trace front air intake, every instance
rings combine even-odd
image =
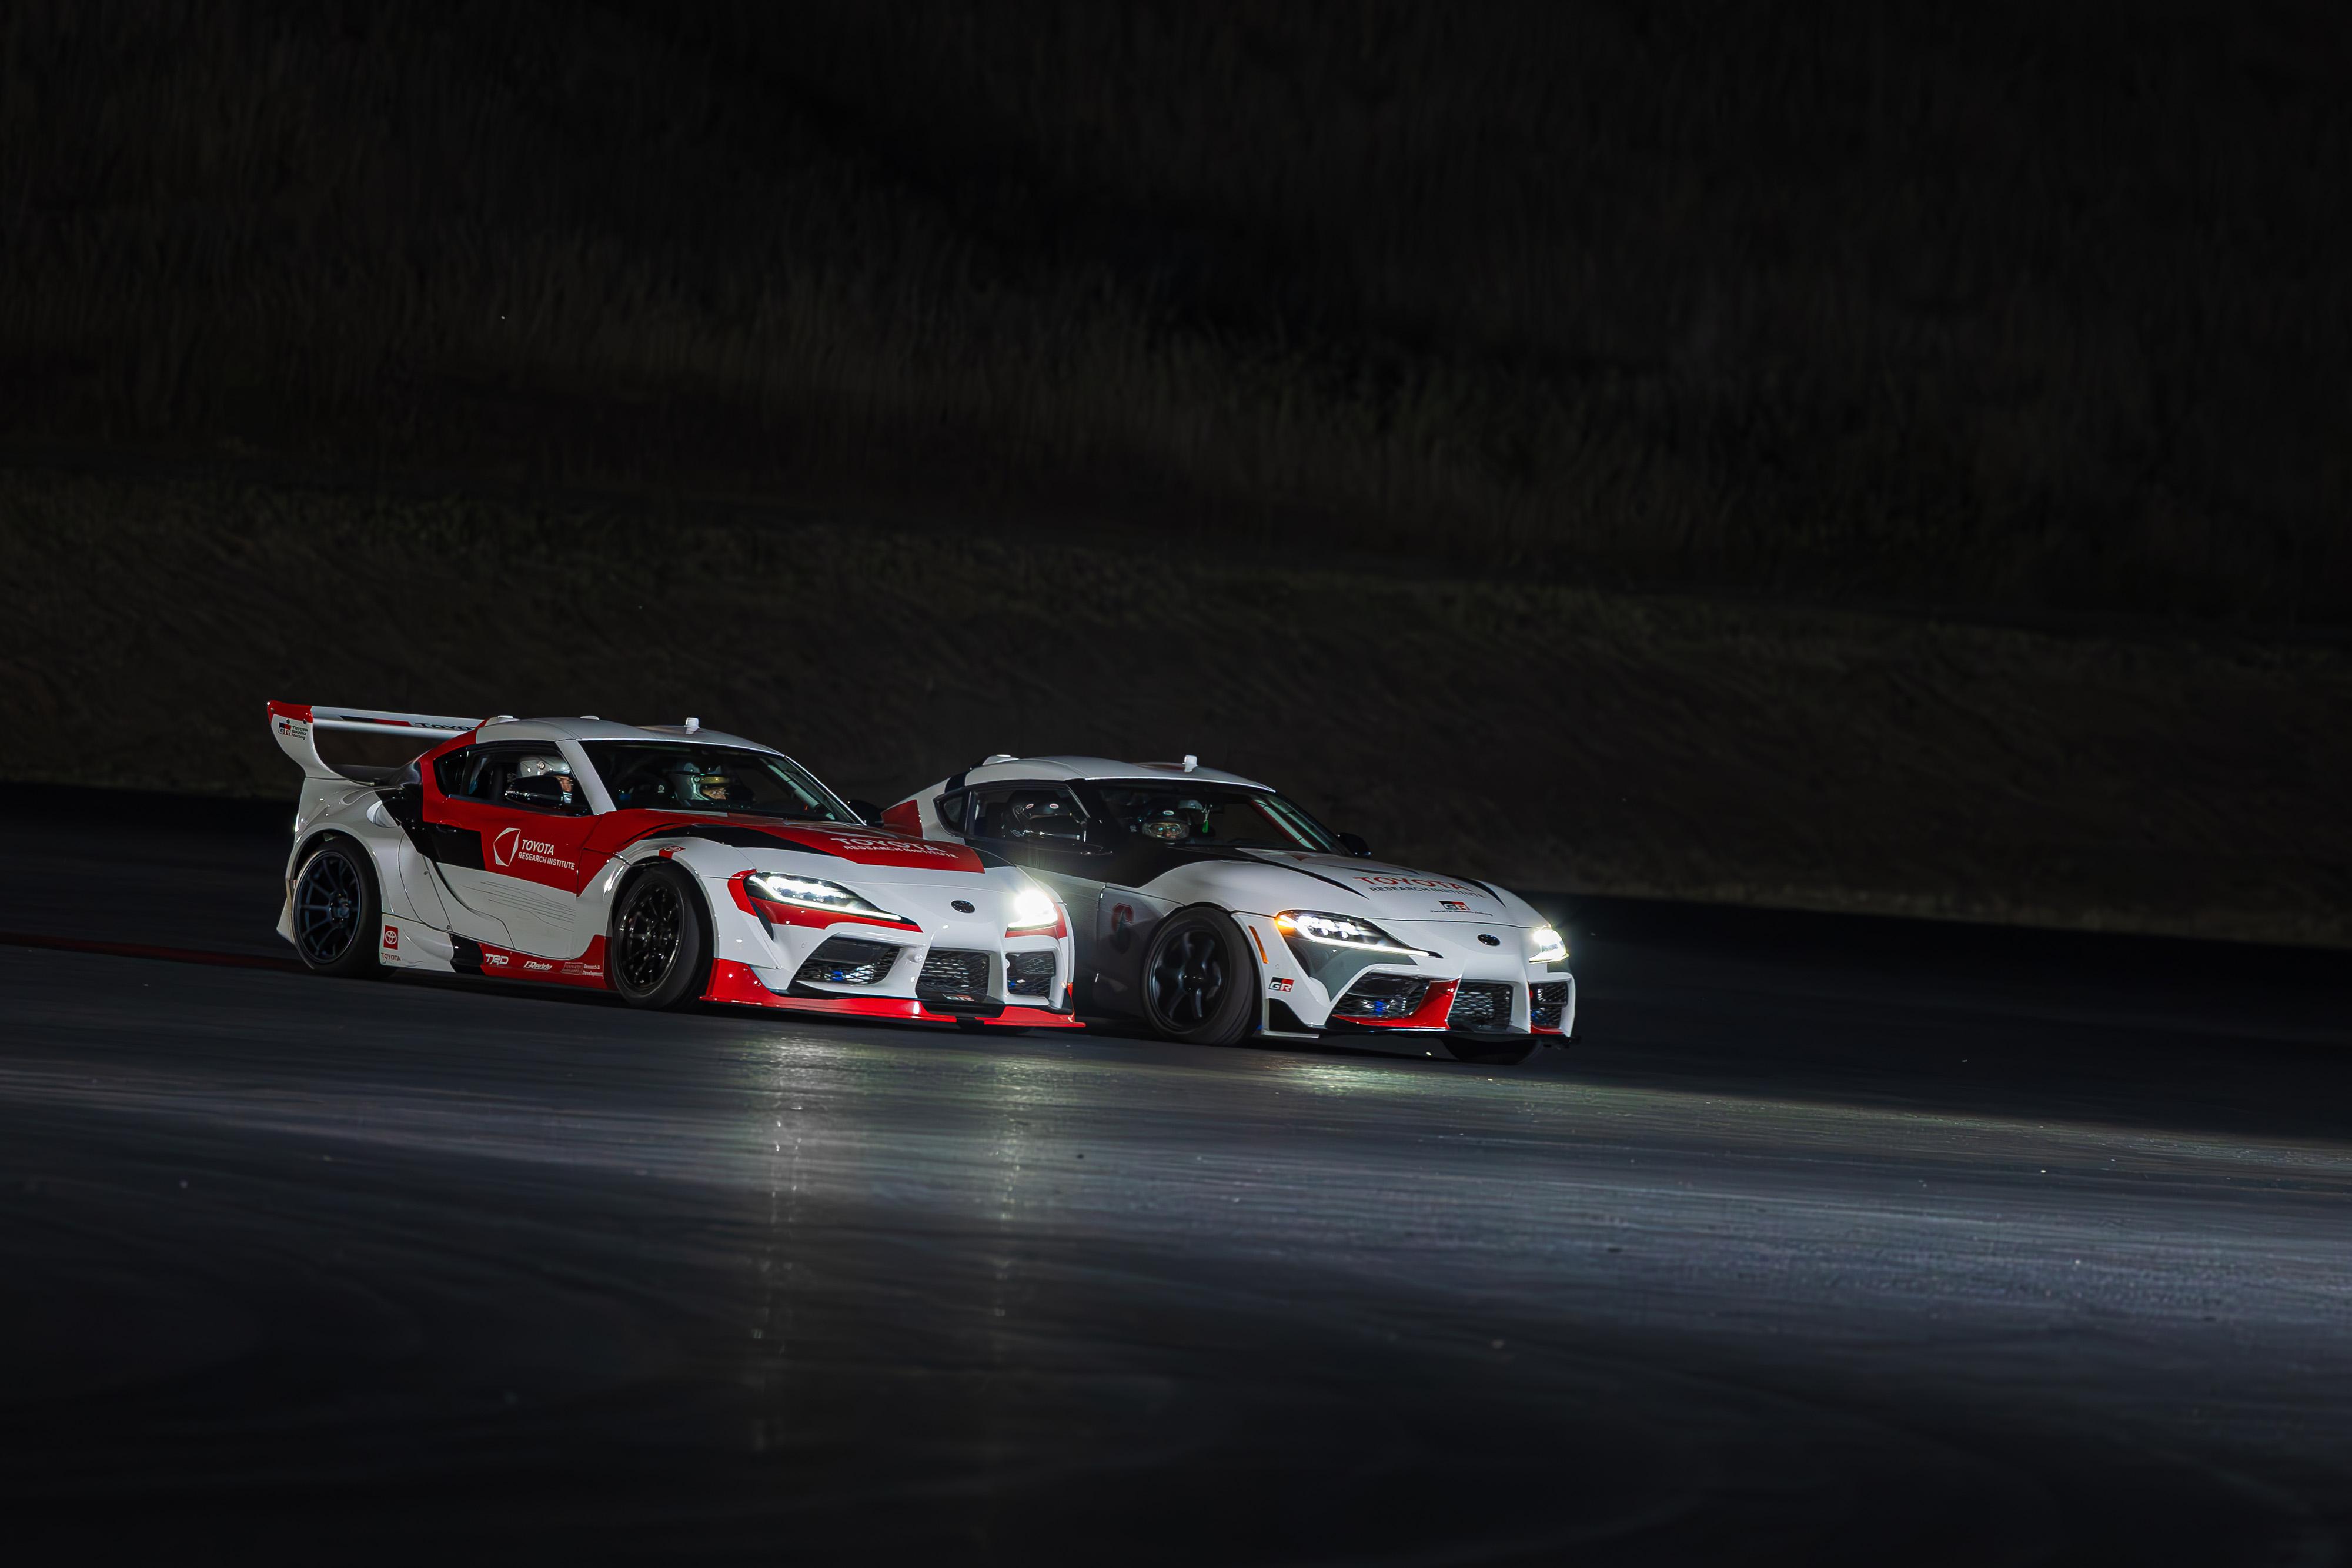
[[[1006,989],[1009,995],[1043,998],[1049,995],[1057,967],[1056,955],[1051,951],[1033,951],[1010,955],[1007,961],[1008,974]]]
[[[894,967],[900,948],[895,945],[835,936],[824,942],[803,964],[794,977],[800,983],[869,986],[880,983]]]
[[[1568,983],[1564,980],[1533,984],[1530,988],[1530,1027],[1537,1029],[1557,1029],[1560,1027],[1567,998]]]
[[[1459,986],[1446,1023],[1449,1030],[1480,1031],[1507,1030],[1511,1024],[1513,1007],[1513,987],[1507,983],[1464,981]]]
[[[1421,1006],[1431,983],[1426,977],[1384,974],[1363,975],[1332,1009],[1334,1017],[1364,1019],[1391,1019],[1409,1016]]]
[[[933,949],[927,957],[915,988],[919,999],[964,1005],[989,1000],[992,956],[985,951]]]

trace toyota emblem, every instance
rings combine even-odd
[[[961,899],[952,901],[951,907],[960,914],[970,915],[976,913],[976,906],[969,901]]]

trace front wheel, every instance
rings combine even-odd
[[[671,1009],[701,994],[710,946],[699,896],[686,873],[665,862],[651,864],[625,887],[613,910],[607,966],[612,986],[630,1005],[651,1009]]]
[[[1234,920],[1222,910],[1198,905],[1162,921],[1143,964],[1143,998],[1148,1023],[1164,1038],[1188,1043],[1230,1045],[1247,1036],[1255,1023],[1260,979]]]
[[[306,859],[295,881],[292,898],[295,943],[303,963],[315,972],[343,977],[373,977],[383,973],[375,950],[381,904],[366,853],[349,840],[331,839]]]

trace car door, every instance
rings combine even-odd
[[[1036,876],[1060,897],[1069,915],[1077,948],[1076,960],[1081,976],[1087,973],[1109,852],[1101,842],[1102,828],[1069,787],[1055,782],[988,786],[971,790],[964,806],[965,838],[975,846],[1001,855]]]
[[[451,910],[452,929],[462,935],[552,960],[578,956],[593,936],[582,915],[580,894],[605,857],[589,852],[588,841],[595,827],[584,789],[572,775],[572,764],[552,742],[507,742],[473,747],[436,759],[436,789],[429,792],[425,810],[437,869],[462,907]]]

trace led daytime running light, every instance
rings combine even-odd
[[[1528,934],[1530,962],[1544,963],[1564,960],[1569,956],[1565,939],[1558,930],[1551,926],[1546,925],[1531,930]]]
[[[1403,946],[1376,925],[1352,917],[1309,911],[1288,911],[1276,916],[1276,925],[1286,938],[1296,936],[1324,946],[1416,956],[1420,950]]]
[[[779,873],[755,873],[748,878],[748,887],[754,896],[772,903],[897,920],[901,918],[878,908],[850,890],[833,883]]]

